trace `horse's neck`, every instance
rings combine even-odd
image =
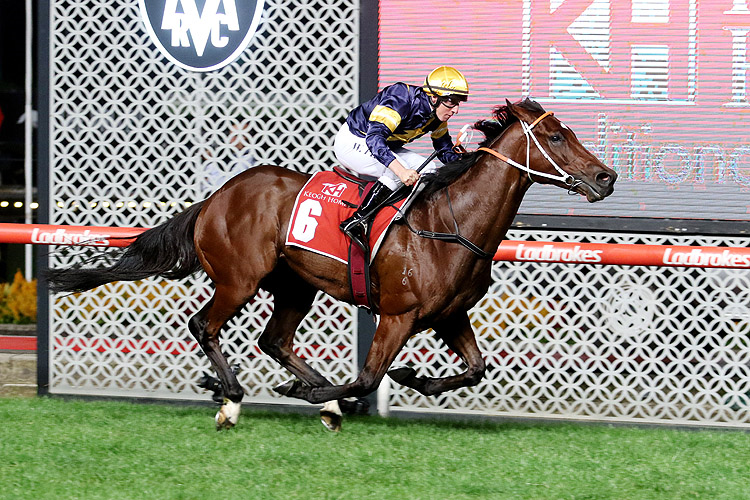
[[[521,171],[493,157],[487,155],[482,158],[454,183],[447,187],[449,191],[454,213],[462,235],[488,251],[493,252],[505,236],[517,213],[524,196],[531,183]],[[512,146],[504,149],[502,144],[496,147],[508,155]]]

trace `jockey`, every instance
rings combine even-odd
[[[399,83],[386,87],[373,98],[351,111],[336,136],[334,143],[334,152],[342,166],[356,174],[378,178],[355,213],[340,225],[341,230],[363,249],[368,248],[366,235],[369,220],[395,190],[404,185],[411,186],[418,180],[419,174],[416,170],[426,161],[424,157],[402,146],[430,132],[434,148],[440,161],[446,163],[457,160],[459,156],[452,150],[453,144],[446,122],[458,112],[460,103],[466,101],[469,95],[468,81],[458,70],[447,66],[440,66],[428,74],[422,87]]]

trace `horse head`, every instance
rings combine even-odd
[[[613,170],[605,165],[582,145],[573,131],[566,126],[550,112],[546,112],[537,102],[528,99],[515,103],[506,102],[506,106],[497,107],[494,113],[503,128],[507,127],[506,140],[512,137],[511,143],[515,144],[515,152],[503,152],[508,156],[503,160],[527,172],[528,178],[534,182],[552,184],[585,196],[589,202],[599,201],[612,194],[617,175]],[[499,156],[494,149],[501,142],[499,137],[488,147],[481,150]],[[477,128],[482,129],[482,123]]]

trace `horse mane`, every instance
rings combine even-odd
[[[425,197],[447,186],[452,183],[477,162],[484,153],[480,151],[473,152],[462,154],[459,160],[444,165],[435,172],[425,175],[426,187],[424,191]],[[492,118],[478,121],[473,124],[473,128],[483,133],[486,138],[479,143],[479,147],[487,147],[505,132],[512,124],[518,120],[509,110],[509,105],[497,105],[492,111]],[[544,112],[543,107],[531,99],[527,98],[516,103],[516,106],[535,112]]]

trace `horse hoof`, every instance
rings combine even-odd
[[[276,392],[282,395],[287,396],[291,396],[296,390],[300,382],[297,378],[293,378],[284,382],[273,389]]]
[[[215,416],[216,427],[217,431],[228,429],[230,429],[236,425],[238,421],[240,412],[240,404],[225,400],[222,406]]]
[[[325,426],[327,430],[334,432],[338,432],[341,430],[342,422],[342,412],[338,401],[333,400],[325,403],[323,407],[320,411],[320,416],[322,424]]]
[[[402,367],[391,370],[387,372],[388,376],[395,382],[403,385],[403,382],[407,380],[416,376],[416,372],[413,368],[407,367]]]
[[[342,425],[342,416],[326,410],[320,410],[320,416],[321,422],[328,431],[335,432],[340,432]]]
[[[359,398],[347,400],[348,399],[339,400],[339,403],[341,411],[344,415],[369,415],[370,403],[367,399],[363,398]]]

